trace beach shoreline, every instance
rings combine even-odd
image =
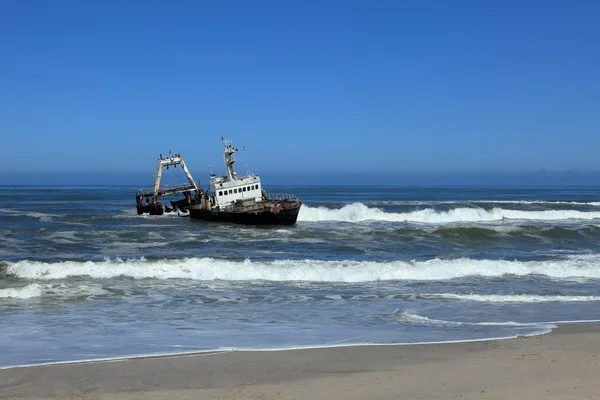
[[[347,346],[292,350],[212,352],[12,368],[0,370],[0,399],[173,399],[368,399],[407,398],[438,399],[456,398],[515,399],[600,399],[600,324],[562,325],[547,334],[507,339],[431,344]]]

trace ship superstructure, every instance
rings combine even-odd
[[[239,150],[233,146],[229,139],[222,138],[224,149],[223,156],[226,169],[226,176],[217,177],[212,173],[210,177],[209,188],[207,192],[213,206],[226,207],[238,202],[244,203],[261,201],[263,196],[260,177],[247,171],[246,175],[240,176],[235,172],[233,166],[236,160],[233,156]]]

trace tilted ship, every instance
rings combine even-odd
[[[184,210],[194,204],[199,203],[202,196],[202,190],[197,186],[180,154],[170,154],[166,157],[160,156],[158,160],[157,170],[153,187],[149,189],[141,189],[136,192],[136,196],[137,214],[162,215],[166,212],[178,211],[181,214],[187,214]],[[187,179],[187,183],[176,185],[160,185],[163,169],[171,167],[176,168],[179,164]],[[177,194],[183,194],[183,199],[175,201],[171,201],[171,207],[165,206],[159,201],[161,197]]]
[[[179,215],[207,221],[222,222],[255,225],[295,225],[302,203],[296,196],[290,194],[274,193],[267,193],[262,186],[260,177],[247,171],[246,175],[240,176],[234,170],[233,166],[236,161],[233,156],[239,150],[234,147],[229,139],[221,138],[224,148],[223,154],[227,175],[219,177],[211,173],[209,187],[206,192],[197,186],[187,168],[180,154],[171,155],[158,158],[158,167],[154,187],[150,189],[143,189],[136,192],[138,214],[162,215],[166,212],[176,211]],[[180,165],[186,176],[189,184],[164,186],[160,185],[162,168]],[[170,202],[172,207],[164,206],[159,200],[162,196],[183,193],[184,198],[179,200]]]

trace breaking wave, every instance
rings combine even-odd
[[[443,293],[445,294],[434,294],[418,295],[417,297],[422,299],[441,300],[464,300],[480,302],[499,303],[532,303],[555,302],[587,302],[600,301],[600,296],[573,296],[551,295],[483,295],[471,294],[467,295]]]
[[[361,203],[353,203],[338,209],[331,209],[324,207],[315,207],[303,206],[298,217],[298,221],[330,221],[357,222],[373,220],[379,221],[402,222],[433,223],[476,222],[488,222],[506,219],[525,220],[563,220],[574,219],[585,220],[600,219],[600,211],[586,212],[575,210],[554,210],[532,211],[514,210],[499,208],[484,209],[480,208],[456,208],[446,211],[437,211],[431,208],[403,213],[396,213],[386,212],[378,208],[371,208]]]
[[[227,281],[283,281],[338,282],[342,283],[405,280],[446,280],[470,276],[493,277],[508,275],[523,276],[533,274],[565,279],[574,278],[600,278],[600,255],[585,255],[555,260],[537,261],[478,260],[465,258],[447,260],[438,258],[425,261],[403,261],[381,262],[361,261],[279,260],[270,262],[232,261],[209,258],[197,258],[149,261],[144,259],[92,261],[83,262],[67,261],[50,263],[26,260],[15,262],[8,262],[6,272],[19,278],[51,280],[77,276],[88,276],[92,278],[109,278],[122,276],[137,279],[188,279],[206,281],[222,280]]]
[[[450,200],[446,201],[442,200],[432,200],[428,201],[414,200],[373,201],[368,203],[372,205],[394,205],[398,206],[417,205],[431,205],[454,204],[500,204],[523,205],[547,205],[551,206],[556,205],[566,205],[585,206],[596,207],[600,206],[600,202],[561,201],[557,200],[556,201],[546,200],[497,200],[490,199],[486,200]]]
[[[31,298],[38,297],[42,295],[42,286],[38,284],[34,283],[23,287],[10,288],[0,289],[0,299],[26,299]]]
[[[432,319],[417,314],[413,314],[403,310],[398,309],[392,314],[387,316],[387,319],[399,321],[404,321],[419,325],[452,325],[493,326],[529,327],[536,327],[545,328],[545,330],[549,332],[553,326],[551,322],[523,322],[507,321],[505,322],[501,321],[497,322],[493,321],[473,322],[450,321],[446,320]]]
[[[99,287],[84,285],[49,284],[42,284],[34,283],[26,286],[0,289],[0,299],[30,299],[44,296],[75,297],[82,296],[87,297],[108,294],[109,292]]]

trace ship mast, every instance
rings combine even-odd
[[[170,165],[176,168],[177,164],[181,166],[186,177],[190,185],[189,189],[194,189],[197,194],[199,190],[191,175],[180,154],[172,154],[169,151],[169,156],[164,158],[161,154],[158,160],[157,171],[154,184],[153,191],[153,196],[152,198],[153,202],[156,202],[161,194],[159,190],[160,188],[160,183],[162,175],[162,171],[164,167],[169,168]]]
[[[224,151],[223,153],[226,169],[228,181],[233,181],[238,179],[233,169],[233,164],[237,161],[233,158],[233,154],[239,150],[233,147],[231,142],[232,141],[228,139],[223,137],[220,139],[224,146]]]

